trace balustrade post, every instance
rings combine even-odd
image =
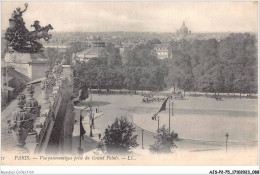
[[[29,114],[30,112],[31,117],[33,121],[32,125],[34,126],[35,125],[34,124],[38,117],[40,117],[40,111],[41,107],[38,103],[38,102],[33,96],[33,95],[35,91],[33,85],[31,85],[33,84],[29,85],[27,89],[28,93],[28,100],[26,101],[25,108],[26,109]],[[33,128],[32,127],[30,131],[29,129],[29,135],[35,135],[36,133],[34,129],[34,127]]]
[[[12,120],[8,120],[9,127],[8,128],[8,133],[12,133],[12,135],[18,146],[23,147],[26,143],[25,141],[27,137],[29,132],[33,126],[33,119],[31,118],[31,114],[24,109],[24,106],[26,102],[26,98],[24,94],[20,94],[18,97],[18,106],[20,109],[18,112],[14,113]]]

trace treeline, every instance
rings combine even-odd
[[[172,42],[171,46],[173,54],[173,60],[166,60],[169,69],[169,73],[167,79],[168,84],[172,83],[172,84],[180,86],[183,90],[219,93],[230,93],[234,92],[239,93],[257,93],[257,51],[255,35],[246,33],[244,34],[231,34],[226,38],[220,41],[214,39],[204,40],[197,40],[190,42],[184,40],[179,42]]]
[[[130,66],[126,64],[124,66],[122,63],[122,59],[118,53],[114,51],[114,54],[110,54],[110,56],[102,58],[94,58],[90,60],[86,63],[77,61],[75,68],[76,73],[76,77],[78,77],[78,81],[75,81],[81,86],[85,86],[100,89],[118,89],[141,90],[163,90],[163,88],[167,86],[164,82],[164,78],[166,75],[165,69],[158,65],[136,66]]]
[[[131,90],[150,90],[157,91],[172,87],[177,87],[185,91],[194,91],[220,93],[257,93],[257,56],[256,39],[255,35],[246,33],[244,34],[231,34],[226,38],[220,41],[214,39],[187,41],[189,40],[172,41],[168,49],[172,54],[172,59],[165,59],[161,60],[157,59],[154,49],[155,45],[161,43],[158,39],[150,41],[148,43],[135,46],[129,46],[125,48],[124,57],[124,62],[117,49],[111,43],[107,46],[102,58],[94,58],[85,63],[78,62],[75,68],[75,72],[81,86],[90,86],[101,89],[121,89],[125,88]]]

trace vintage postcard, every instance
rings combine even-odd
[[[258,2],[170,2],[121,2],[117,1],[103,2],[22,2],[2,1],[1,33],[1,165],[8,165],[258,165],[258,40]]]

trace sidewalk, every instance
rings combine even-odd
[[[81,141],[81,148],[83,149],[83,153],[85,153],[91,151],[92,151],[97,148],[98,144],[99,140],[100,142],[99,135],[100,133],[102,138],[102,136],[101,132],[97,129],[92,129],[92,131],[93,137],[90,137],[90,131],[89,118],[89,114],[85,111],[84,110],[82,114],[84,118],[83,118],[82,122],[83,126],[86,132],[84,135],[84,139],[82,140]],[[72,142],[72,153],[74,154],[78,154],[79,141],[80,133],[80,116],[79,114],[80,108],[79,108],[75,106],[75,111],[74,111],[76,115],[75,116],[74,131],[73,129],[72,137],[73,141]],[[95,119],[103,115],[103,113],[94,113],[94,115]]]

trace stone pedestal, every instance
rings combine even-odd
[[[41,78],[45,71],[47,65],[46,64],[47,60],[43,54],[41,53],[21,53],[14,51],[16,52],[10,53],[6,53],[5,58],[4,58],[6,66],[11,66],[15,68],[15,70],[23,74],[33,80],[40,78]]]

